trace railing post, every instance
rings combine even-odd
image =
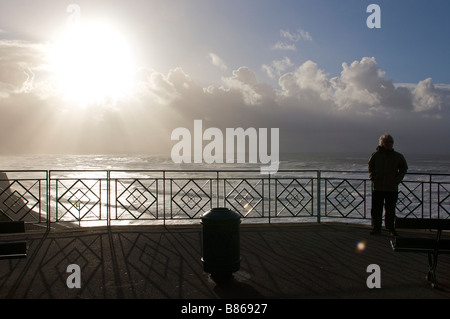
[[[429,212],[430,218],[433,218],[432,213],[432,178],[432,174],[429,174]],[[440,214],[439,205],[438,205],[437,212],[437,218],[440,218]],[[438,195],[439,195],[439,184],[438,186]],[[438,203],[440,199],[439,196],[438,197]]]
[[[216,203],[216,207],[220,207],[219,200],[220,196],[219,183],[220,185],[219,180],[219,171],[216,171],[216,198],[217,196]]]
[[[110,227],[110,223],[111,205],[110,197],[111,195],[111,185],[110,174],[110,170],[107,170],[107,182],[106,180],[107,185],[106,188],[107,186],[106,192],[107,190],[107,208],[106,212],[107,216],[107,227]],[[100,191],[101,193],[101,190]]]
[[[317,172],[317,222],[320,223],[321,221],[321,172],[319,169]]]
[[[50,205],[50,182],[50,175],[51,171],[47,170],[46,173],[46,202],[47,220],[47,230],[49,231],[51,226],[51,222]]]
[[[166,217],[166,183],[166,172],[167,171],[163,170],[163,224],[165,227]]]

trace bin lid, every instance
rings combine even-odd
[[[220,208],[214,208],[202,215],[202,220],[239,220],[241,217],[241,215],[227,208],[223,207],[218,207]]]

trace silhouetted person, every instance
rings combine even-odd
[[[373,229],[370,234],[380,234],[382,225],[383,205],[385,210],[385,226],[390,232],[391,236],[396,236],[395,227],[395,212],[398,195],[398,186],[404,178],[408,168],[407,163],[403,155],[393,150],[393,139],[391,135],[387,134],[383,134],[379,139],[379,144],[375,151],[371,156],[368,163],[369,175],[372,185],[372,201],[371,216]]]

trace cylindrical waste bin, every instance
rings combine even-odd
[[[204,271],[211,274],[212,279],[216,281],[222,280],[226,280],[232,277],[232,274],[240,269],[240,234],[239,232],[240,218],[239,214],[227,208],[213,208],[202,216],[202,222],[203,226],[202,231],[203,253],[202,259]]]

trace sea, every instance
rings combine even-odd
[[[0,171],[43,170],[249,170],[258,170],[264,164],[259,163],[253,164],[247,163],[205,164],[189,163],[177,164],[167,155],[131,154],[42,154],[38,155],[6,155],[0,156]],[[348,171],[367,172],[367,165],[370,154],[312,153],[299,153],[297,154],[280,154],[278,170],[317,170]],[[437,174],[450,174],[450,154],[444,155],[405,155],[409,168],[408,173]]]

